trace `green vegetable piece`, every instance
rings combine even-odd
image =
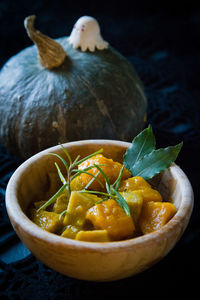
[[[183,142],[182,142],[178,144],[177,145],[159,149],[158,150],[154,150],[150,153],[146,155],[141,159],[133,166],[131,168],[131,172],[133,176],[140,176],[147,180],[153,177],[157,174],[163,171],[169,167],[176,159],[180,151],[183,144]]]
[[[154,150],[156,142],[155,139],[152,129],[151,125],[150,125],[140,133],[134,138],[132,142],[132,146],[128,149],[127,150],[124,156],[124,163],[125,167],[131,171],[136,163],[147,154],[148,154]]]

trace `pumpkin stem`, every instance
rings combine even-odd
[[[54,40],[50,38],[34,28],[34,24],[36,16],[35,15],[31,15],[24,20],[24,25],[28,35],[30,38],[35,44],[37,46],[38,52],[39,57],[41,65],[48,69],[52,69],[60,66],[64,61],[66,57],[66,53],[61,45]]]

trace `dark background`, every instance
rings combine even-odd
[[[103,37],[114,47],[122,53],[133,64],[144,84],[147,97],[149,102],[147,124],[151,123],[155,132],[158,147],[164,147],[184,141],[184,145],[178,158],[177,162],[188,176],[194,189],[194,210],[188,228],[179,242],[171,252],[159,263],[143,273],[130,278],[115,282],[103,283],[86,282],[66,277],[47,268],[30,254],[19,241],[12,229],[6,213],[4,201],[5,189],[10,176],[21,162],[12,156],[0,145],[0,294],[3,299],[105,299],[118,297],[124,299],[140,297],[141,299],[153,297],[157,299],[198,299],[199,288],[195,278],[199,278],[200,228],[199,158],[200,146],[200,5],[188,0],[186,4],[176,1],[134,1],[130,2],[122,1],[117,3],[113,1],[50,1],[46,0],[14,1],[0,1],[0,67],[5,63],[7,59],[32,43],[27,36],[23,24],[24,18],[31,14],[37,14],[36,27],[46,34],[54,38],[70,34],[74,23],[81,15],[90,15],[97,18],[100,24]]]

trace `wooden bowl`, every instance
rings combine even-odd
[[[33,223],[26,215],[27,209],[32,200],[40,200],[48,197],[55,192],[58,187],[59,181],[56,169],[54,164],[56,157],[45,154],[52,152],[58,153],[63,156],[63,151],[59,145],[48,149],[37,154],[26,161],[15,171],[8,184],[6,192],[6,203],[8,215],[16,233],[29,250],[40,260],[49,267],[63,274],[79,279],[97,281],[111,281],[121,279],[143,271],[162,259],[174,246],[180,238],[186,228],[192,212],[193,204],[193,193],[192,188],[188,179],[182,170],[175,164],[165,171],[156,182],[158,190],[160,191],[166,200],[172,198],[177,210],[175,216],[164,226],[161,229],[149,234],[128,240],[114,242],[100,243],[78,241],[61,237],[43,230]],[[79,153],[83,157],[103,147],[104,149],[104,155],[117,161],[122,161],[124,153],[131,144],[126,142],[106,140],[87,140],[68,143],[63,145],[74,159]]]

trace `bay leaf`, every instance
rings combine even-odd
[[[132,146],[128,149],[127,150],[124,156],[124,163],[125,167],[131,171],[131,169],[133,169],[135,164],[142,158],[146,155],[154,150],[156,144],[155,137],[153,133],[151,125],[150,125],[140,133],[134,138],[132,142]]]
[[[131,168],[131,172],[133,176],[140,176],[147,180],[153,177],[157,174],[163,171],[169,167],[176,159],[180,151],[183,144],[183,142],[180,143],[174,146],[170,146],[165,148],[161,148],[157,150],[154,150],[146,155],[135,163]]]

